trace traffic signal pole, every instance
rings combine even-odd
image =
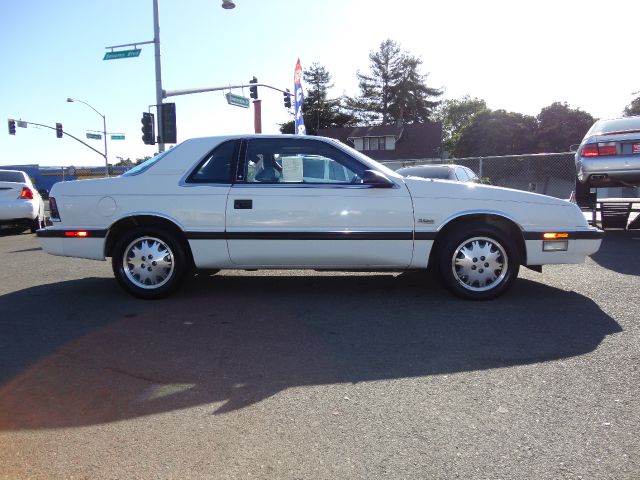
[[[155,61],[156,91],[156,103],[159,107],[163,101],[163,94],[161,74],[160,38],[159,15],[159,9],[158,0],[153,0],[154,38]],[[164,152],[165,148],[164,140],[162,137],[163,133],[161,128],[159,128],[158,143],[158,148],[159,152]]]
[[[105,154],[96,149],[73,135],[67,132],[62,130],[62,124],[56,124],[56,128],[48,125],[33,122],[23,121],[21,120],[24,124],[37,126],[53,130],[69,137],[75,140],[97,153],[105,159]],[[57,126],[60,125],[60,128]]]

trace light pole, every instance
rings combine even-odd
[[[82,103],[87,106],[93,110],[102,117],[103,121],[104,150],[105,168],[105,177],[109,177],[108,159],[107,150],[107,137],[106,120],[106,116],[101,113],[88,103],[78,99],[74,99],[69,97],[66,101],[71,103],[76,102]]]

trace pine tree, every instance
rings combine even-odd
[[[399,121],[410,123],[428,121],[434,109],[438,104],[438,100],[433,100],[442,94],[441,90],[427,87],[426,83],[427,75],[420,74],[421,59],[407,52],[402,51],[399,44],[389,38],[381,43],[379,50],[370,52],[370,73],[367,75],[357,72],[360,91],[360,95],[347,100],[347,105],[361,124],[379,123],[383,125],[393,124]]]

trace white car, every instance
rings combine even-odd
[[[44,216],[45,210],[43,200],[29,177],[25,172],[14,170],[0,170],[0,226],[9,226],[13,227],[17,226],[28,228],[33,232],[44,225]]]
[[[50,193],[51,227],[37,231],[43,249],[52,254],[101,260],[111,256],[114,274],[120,285],[133,295],[144,298],[162,298],[176,289],[188,269],[250,269],[397,270],[437,268],[445,285],[459,297],[487,300],[504,292],[515,282],[521,264],[540,271],[543,264],[579,263],[599,249],[603,232],[588,225],[580,209],[571,203],[543,195],[476,184],[403,177],[338,141],[322,137],[253,135],[190,139],[117,177],[57,183]]]

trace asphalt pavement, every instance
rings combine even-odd
[[[513,289],[500,299],[479,303],[460,300],[447,293],[433,276],[422,273],[342,273],[295,271],[230,271],[190,277],[178,294],[162,301],[140,301],[119,290],[108,263],[50,256],[41,251],[34,235],[0,233],[0,479],[235,479],[438,478],[491,479],[636,479],[640,477],[640,352],[640,232],[608,232],[599,252],[582,265],[546,266],[542,275],[523,268]]]

